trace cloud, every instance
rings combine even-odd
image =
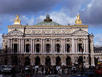
[[[28,13],[33,12],[34,13],[43,11],[47,10],[46,11],[52,10],[50,9],[52,8],[62,0],[0,0],[0,13],[3,14],[10,14],[15,13],[13,14],[24,13]]]
[[[96,25],[100,25],[101,24],[102,26],[102,0],[97,0],[99,1],[95,0],[92,0],[91,3],[90,2],[85,10],[81,12],[81,16],[83,20],[84,23],[89,24]]]
[[[2,34],[0,34],[0,49],[2,46]]]
[[[65,12],[61,11],[57,11],[59,12],[53,12],[49,13],[49,14],[53,21],[63,25],[74,24],[75,22],[76,17],[72,17],[68,16]],[[37,22],[39,22],[44,21],[42,20],[46,18],[46,15],[42,15],[37,18]]]
[[[22,24],[34,25],[34,17],[33,16],[29,17],[23,15],[23,16],[20,17],[22,22]]]
[[[94,45],[97,47],[101,47],[102,45],[102,34],[96,34],[95,36]]]

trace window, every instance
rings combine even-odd
[[[56,52],[60,52],[60,44],[55,44],[55,50]]]
[[[70,52],[70,44],[66,44],[65,47],[66,45],[65,49],[67,50],[64,51],[69,52]]]
[[[30,50],[30,44],[26,44],[26,52],[29,52]]]
[[[51,46],[50,44],[46,44],[46,52],[50,52]]]
[[[40,52],[40,44],[36,44],[35,47],[35,49],[37,53]]]
[[[18,44],[14,44],[14,52],[15,54],[18,50]]]
[[[83,52],[83,48],[81,43],[79,44],[78,45],[78,50],[79,52]]]

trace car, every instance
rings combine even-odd
[[[2,66],[0,64],[0,75],[2,72]]]
[[[98,65],[96,70],[95,71],[96,74],[102,75],[102,63]]]
[[[30,73],[31,71],[31,66],[25,66],[24,69],[25,73]]]
[[[11,73],[12,69],[12,66],[10,65],[3,65],[2,68],[1,72],[4,73]]]

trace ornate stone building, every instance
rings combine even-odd
[[[94,56],[93,39],[93,35],[88,33],[88,25],[83,25],[79,14],[77,17],[74,25],[61,25],[55,22],[51,19],[49,15],[47,15],[45,19],[41,22],[35,25],[22,25],[18,15],[16,18],[13,25],[9,25],[8,28],[8,33],[3,35],[3,49],[5,50],[4,52],[6,56],[5,57],[4,63],[7,64],[11,64],[28,65],[69,65],[80,64],[83,62],[85,66],[94,65]]]

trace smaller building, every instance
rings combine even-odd
[[[99,63],[97,62],[102,62],[102,47],[94,47],[95,52],[94,50],[94,58],[95,56],[94,60],[95,58],[95,64]]]

